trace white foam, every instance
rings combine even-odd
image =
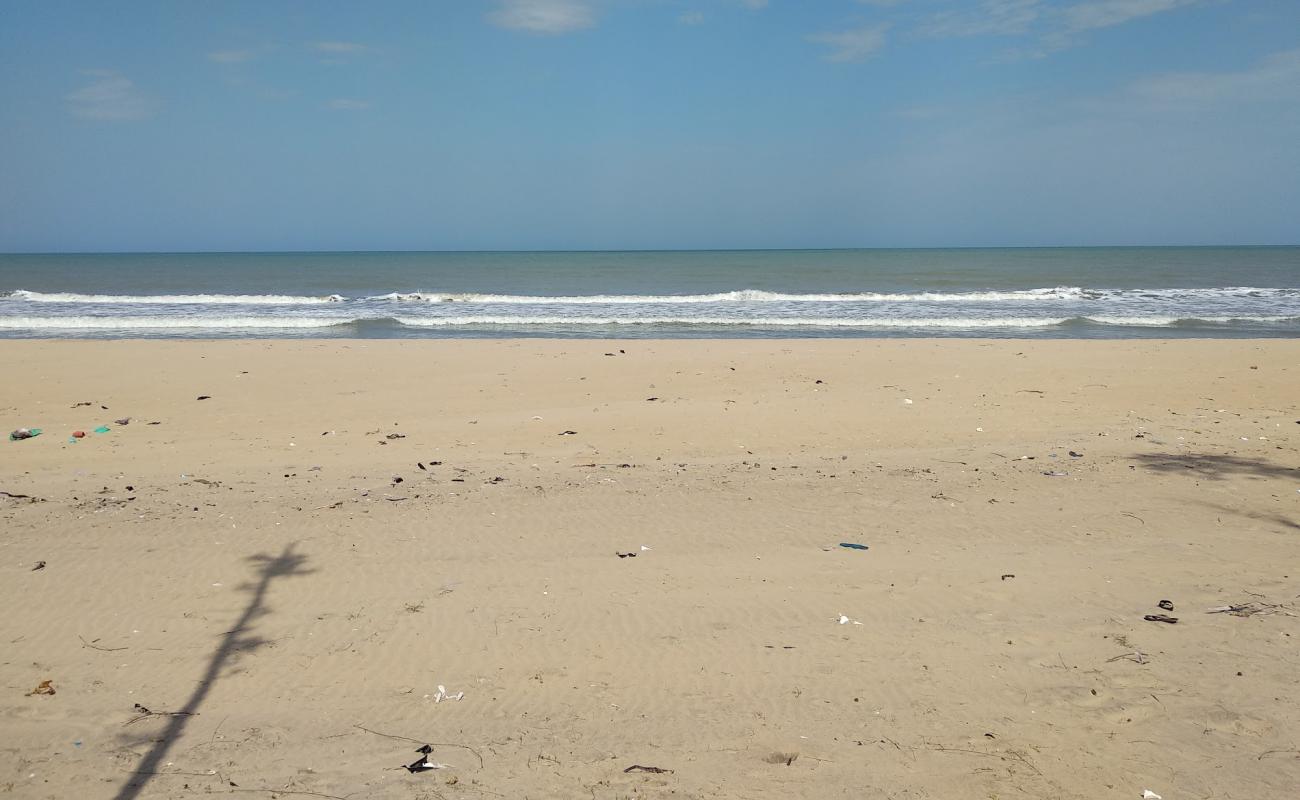
[[[347,324],[356,321],[348,318],[296,317],[175,317],[85,316],[38,317],[30,316],[1,316],[0,329],[20,330],[25,329],[226,329],[251,328],[316,328]]]
[[[1197,323],[1228,324],[1233,323],[1280,323],[1300,321],[1300,317],[1280,315],[1182,316],[1121,316],[1099,315],[1085,317],[1084,321],[1107,325],[1143,327],[1153,327],[1170,326],[1182,323],[1186,324]]]
[[[1081,300],[1091,296],[1083,289],[1076,286],[1010,291],[984,291],[949,293],[844,293],[792,294],[750,289],[708,294],[680,295],[570,295],[564,296],[485,294],[481,293],[397,292],[365,298],[373,301],[529,305],[703,304],[743,302],[747,303],[804,302],[833,303],[888,302],[995,302],[1049,300]]]
[[[585,326],[632,325],[723,326],[860,328],[971,328],[1046,327],[1066,323],[1068,318],[1011,318],[989,319],[933,318],[877,318],[857,319],[835,318],[804,318],[655,317],[474,316],[455,317],[399,317],[395,320],[403,325],[416,327],[487,326]]]
[[[64,293],[43,293],[19,289],[11,293],[10,297],[30,302],[100,304],[184,304],[207,305],[303,305],[333,303],[345,300],[341,295],[318,296],[264,295],[218,295],[208,294],[186,295],[111,295]]]

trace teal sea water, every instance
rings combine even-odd
[[[1058,248],[774,251],[100,254],[0,254],[0,338],[520,337],[841,337],[918,336],[1077,338],[1193,337],[1300,337],[1300,247],[1223,247],[1219,248]]]

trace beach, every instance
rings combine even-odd
[[[4,546],[0,793],[23,798],[164,798],[230,794],[351,798],[1135,798],[1288,797],[1300,781],[1300,340],[1231,340],[400,340],[0,341],[4,429],[41,428],[35,439],[0,442],[0,546]]]

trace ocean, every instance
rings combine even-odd
[[[643,338],[758,337],[1012,337],[1024,338],[1300,337],[1300,247],[1153,247],[758,251],[21,254],[0,255],[0,338],[343,338],[558,337]]]

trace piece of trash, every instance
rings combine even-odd
[[[1174,611],[1174,605],[1172,601],[1168,600],[1162,600],[1157,603],[1159,608],[1169,611]]]
[[[1008,579],[1014,579],[1017,575],[1008,573],[1009,574],[1002,574],[1000,580],[1004,581]]]
[[[658,774],[672,774],[674,771],[670,769],[661,768],[653,766],[646,766],[635,764],[623,770],[624,773],[640,772]]]
[[[80,430],[76,430],[71,433],[72,438],[76,439],[80,439],[86,437],[86,433]]]
[[[50,678],[42,681],[36,688],[29,692],[28,692],[26,696],[40,695],[55,695],[56,691]]]
[[[653,397],[646,398],[646,402],[650,402],[657,401],[659,398],[656,396],[651,396]]]
[[[196,398],[196,400],[201,401],[209,399],[211,399],[211,396],[205,395],[201,395]]]
[[[1042,474],[1049,477],[1067,477],[1069,473],[1065,472],[1058,471],[1052,470],[1054,471],[1044,471]]]
[[[41,561],[37,561],[33,567],[30,571],[38,571],[44,569],[46,566],[46,562],[42,560]]]
[[[1068,452],[1069,456],[1073,458],[1082,458],[1083,454],[1072,450]]]
[[[864,551],[870,548],[866,545],[854,543],[840,542],[838,547],[856,550],[862,550]]]
[[[9,438],[12,442],[37,437],[43,432],[40,428],[19,428],[9,434]]]
[[[640,548],[641,551],[648,551],[652,550],[652,548],[648,546],[644,545],[641,545]]]
[[[909,405],[913,404],[913,400],[905,398],[902,403]]]
[[[633,552],[627,552],[625,553],[616,551],[616,555],[621,559],[633,557],[637,557],[637,553]]]
[[[94,432],[98,434],[106,433],[110,431],[110,427],[102,425],[94,429]]]
[[[1161,614],[1151,614],[1143,616],[1145,621],[1160,622],[1171,624],[1175,624],[1178,622],[1178,618],[1173,617]]]
[[[1144,789],[1142,795],[1142,800],[1162,800],[1162,796],[1148,789]]]
[[[93,401],[85,401],[79,402],[70,407],[74,409],[76,408],[95,405]]]
[[[405,769],[412,773],[416,773],[431,770],[450,769],[452,765],[429,761],[427,756],[432,753],[432,747],[426,744],[415,751],[424,755],[409,765],[404,765]]]
[[[129,424],[131,420],[130,416],[114,420],[114,423],[120,426],[125,426]]]
[[[417,466],[420,470],[424,471],[428,471],[425,465],[421,462],[417,462]]]
[[[405,434],[397,433],[392,433],[384,437],[388,440],[394,440],[406,438]]]
[[[855,625],[862,625],[861,621],[853,620],[845,615],[841,614],[838,619],[838,624],[843,625],[851,623]]]
[[[557,435],[561,436],[568,435],[576,435],[577,432],[572,430],[566,430],[561,432]]]
[[[463,699],[464,695],[463,691],[453,694],[448,693],[444,685],[437,685],[437,692],[434,697],[435,703],[439,703],[445,700],[450,700],[459,701]]]

